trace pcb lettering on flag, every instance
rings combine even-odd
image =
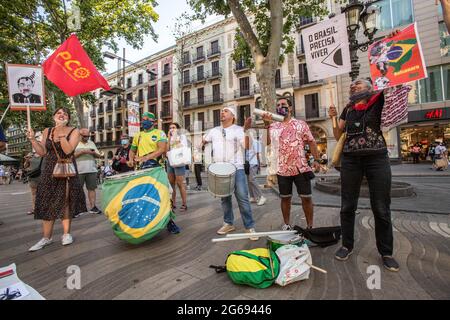
[[[47,78],[51,81],[65,93],[69,96],[73,96],[89,92],[100,87],[106,90],[111,90],[106,80],[97,70],[95,66],[83,48],[76,35],[72,34],[43,64],[44,72]]]
[[[375,90],[380,90],[389,87],[393,87],[402,84],[422,79],[427,77],[427,73],[424,60],[421,46],[417,30],[417,25],[415,22],[404,29],[394,37],[384,39],[374,43],[368,49],[371,75]]]
[[[351,71],[350,56],[345,15],[341,14],[328,20],[326,20],[316,25],[303,30],[302,33],[305,49],[305,53],[308,71],[308,76],[311,81],[319,80],[347,73]]]

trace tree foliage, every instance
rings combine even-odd
[[[73,32],[68,23],[69,18],[74,15],[70,12],[69,4],[76,5],[79,9],[82,29],[75,31],[84,48],[98,69],[104,70],[102,51],[105,47],[114,52],[118,51],[117,39],[122,38],[135,49],[143,48],[145,35],[151,35],[154,41],[158,40],[152,25],[159,17],[154,9],[157,5],[156,0],[79,0],[75,1],[61,0],[15,0],[15,1],[0,1],[0,99],[1,107],[5,109],[7,102],[7,89],[4,63],[40,64]],[[50,106],[60,106],[75,105],[79,121],[83,119],[82,101],[92,100],[93,95],[87,94],[69,99],[57,88],[46,80],[46,91]],[[7,115],[7,124],[15,123],[23,126],[23,116],[12,112]],[[46,124],[45,120],[42,125]]]

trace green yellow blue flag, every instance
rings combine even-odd
[[[171,209],[170,200],[169,185],[167,175],[162,167],[133,172],[135,173],[131,174],[115,176],[106,180],[103,185],[102,207],[112,226],[114,233],[121,239],[134,244],[138,244],[150,239],[164,229],[169,221],[173,216]]]

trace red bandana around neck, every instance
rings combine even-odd
[[[354,105],[353,108],[358,111],[365,111],[375,103],[381,95],[382,92],[380,92],[373,95],[372,96],[367,103],[359,103]]]

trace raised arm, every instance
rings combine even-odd
[[[48,128],[46,128],[43,133],[42,138],[43,143],[40,142],[36,140],[34,131],[32,129],[28,131],[27,136],[27,137],[31,143],[33,148],[35,149],[37,154],[42,157],[46,155],[47,151],[45,146],[45,142],[47,139],[49,132]]]

